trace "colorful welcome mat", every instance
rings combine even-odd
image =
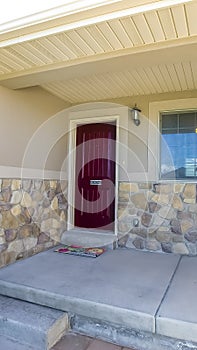
[[[71,245],[71,246],[66,245],[62,247],[55,250],[55,252],[57,252],[65,254],[82,256],[86,257],[90,257],[95,258],[99,256],[105,252],[105,249],[103,248],[92,247],[90,248],[83,248],[85,247]]]

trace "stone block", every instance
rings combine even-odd
[[[189,253],[189,255],[194,256],[196,256],[197,252],[197,248],[196,244],[195,244],[191,242],[186,242],[186,245],[188,249]]]
[[[155,194],[154,196],[153,194],[152,201],[157,203],[166,205],[170,203],[170,196],[167,194]]]
[[[27,251],[31,249],[37,245],[37,241],[38,241],[36,237],[28,237],[23,239],[24,251]]]
[[[128,202],[130,200],[130,196],[129,192],[127,192],[119,191],[119,201],[122,202]]]
[[[129,205],[128,208],[128,214],[130,215],[134,215],[134,217],[137,213],[137,210],[134,205],[133,207]]]
[[[143,213],[143,215],[141,217],[141,222],[143,226],[148,227],[151,225],[152,215],[147,213]]]
[[[0,237],[0,245],[4,245],[6,242],[5,237],[1,236]]]
[[[64,221],[65,223],[66,219],[66,213],[62,210],[60,214],[60,221]]]
[[[166,219],[170,220],[174,218],[176,218],[176,213],[174,209],[172,207],[168,206],[163,206],[158,212],[159,216]]]
[[[151,201],[154,196],[155,196],[155,192],[149,190],[149,191],[146,192],[147,200]]]
[[[196,199],[195,198],[193,199],[189,198],[185,198],[183,201],[185,202],[183,203],[191,204],[195,204],[196,203]]]
[[[131,224],[130,223],[120,222],[118,224],[118,228],[119,232],[126,233],[128,233],[129,232],[131,228]]]
[[[5,233],[4,229],[0,228],[0,237],[4,236],[5,234]]]
[[[8,245],[5,243],[3,244],[1,244],[0,247],[0,253],[5,252],[3,251],[7,250]]]
[[[39,236],[38,239],[38,244],[42,244],[48,242],[50,240],[49,235],[46,234],[42,232]]]
[[[54,197],[51,203],[51,209],[53,210],[57,210],[58,208],[58,198],[56,197]]]
[[[49,189],[48,193],[47,191],[47,196],[50,201],[54,200],[53,199],[56,195],[56,191],[53,189]]]
[[[24,249],[23,241],[21,240],[14,240],[13,242],[9,243],[7,251],[10,252],[14,251],[16,254],[17,255],[23,251]]]
[[[172,204],[173,208],[178,209],[176,210],[182,211],[184,208],[183,202],[182,202],[181,198],[176,195],[173,197]]]
[[[163,252],[168,253],[172,253],[172,243],[168,242],[166,243],[161,243],[161,247]]]
[[[183,198],[186,199],[195,199],[196,201],[196,184],[186,184],[183,192]],[[189,203],[188,201],[187,203]]]
[[[162,206],[157,203],[153,202],[149,202],[148,205],[149,212],[152,213],[157,212],[161,207]]]
[[[146,238],[147,236],[147,229],[146,229],[139,227],[133,227],[130,232],[133,234],[134,234],[141,237]]]
[[[188,232],[192,227],[193,229],[193,221],[191,220],[183,220],[185,221],[181,221],[181,232],[184,234]]]
[[[118,246],[121,247],[125,247],[129,238],[129,236],[130,235],[126,234],[121,236],[118,238]]]
[[[56,229],[60,228],[60,222],[57,220],[52,218],[48,218],[50,219],[44,220],[41,224],[41,231],[44,232],[50,232],[51,229]]]
[[[33,223],[32,226],[32,234],[34,237],[38,237],[40,234],[41,233],[40,228],[38,223]]]
[[[23,195],[22,191],[14,191],[12,194],[11,200],[11,204],[16,204],[20,203],[21,199],[22,199],[22,195]]]
[[[50,201],[48,198],[44,198],[42,201],[42,207],[44,208],[48,208],[49,207],[51,202]]]
[[[132,195],[131,196],[131,200],[133,204],[134,204],[136,208],[146,210],[147,206],[147,201],[146,197],[144,193],[137,193]]]
[[[148,240],[147,242],[146,240],[145,247],[146,249],[150,251],[156,251],[161,250],[161,245],[158,241],[154,240]]]
[[[157,231],[162,232],[170,233],[171,232],[171,228],[168,224],[168,226],[160,226]]]
[[[11,179],[3,179],[1,188],[3,189],[8,188],[11,186]]]
[[[126,191],[124,192],[130,192],[130,183],[128,182],[121,182],[119,185],[119,191],[124,191],[122,192]]]
[[[29,192],[32,187],[32,180],[30,179],[23,179],[21,185],[22,189],[25,191]]]
[[[190,213],[197,213],[197,204],[191,204],[191,206],[190,204],[188,209]]]
[[[20,227],[18,235],[19,238],[26,238],[32,236],[32,225],[22,225],[24,226]]]
[[[11,189],[12,191],[16,191],[20,189],[21,187],[21,180],[17,179],[13,179],[15,180],[12,180]]]
[[[23,194],[21,202],[21,206],[28,208],[32,206],[32,199],[30,195],[28,194],[30,193],[24,192],[23,193]]]
[[[152,226],[152,227],[147,230],[147,235],[148,239],[152,240],[155,239],[157,230],[157,227]]]
[[[12,250],[14,251],[6,251],[1,254],[5,255],[3,257],[4,261],[4,265],[7,265],[12,263],[16,261],[17,255],[16,251]]]
[[[59,243],[61,240],[61,235],[59,231],[55,229],[51,229],[49,233],[50,239],[54,240],[54,241]]]
[[[15,229],[19,227],[19,223],[17,219],[8,211],[3,211],[2,213],[2,217],[1,224],[2,228],[7,229]]]
[[[182,232],[180,222],[179,220],[175,219],[171,220],[170,223],[172,232],[177,233],[175,234],[180,234],[181,236]]]
[[[156,193],[160,193],[165,194],[172,193],[173,189],[173,185],[171,184],[155,184],[154,187]]]
[[[145,243],[143,239],[141,238],[136,238],[133,240],[133,244],[135,248],[140,249],[141,249],[141,250],[145,248]]]
[[[165,221],[165,219],[158,216],[159,215],[154,215],[153,218],[152,225],[157,226],[155,227],[160,227]]]
[[[191,231],[185,234],[186,241],[187,239],[189,242],[196,243],[197,241],[197,231]]]
[[[184,240],[184,238],[182,234],[180,234],[172,233],[172,242],[175,243],[183,242]]]
[[[186,184],[182,184],[176,183],[178,184],[174,184],[174,193],[182,193],[184,189],[185,185]]]
[[[15,240],[17,236],[17,230],[12,229],[8,229],[6,230],[5,231],[5,238],[7,242],[11,242]]]
[[[17,216],[21,214],[21,206],[19,205],[14,205],[16,206],[12,207],[11,212],[13,216]]]
[[[139,189],[138,184],[134,183],[130,183],[130,192],[133,193],[139,192]]]
[[[50,188],[55,190],[57,187],[57,181],[55,180],[51,180],[53,181],[49,181],[50,187]]]
[[[172,248],[172,252],[176,254],[187,255],[189,254],[189,251],[186,245],[184,244],[186,243],[175,243]]]
[[[142,183],[138,183],[138,185],[139,189],[150,190],[152,189],[152,183],[148,182],[144,182]]]
[[[40,191],[42,187],[44,181],[43,180],[39,180],[37,179],[33,181],[33,185],[35,186],[33,186],[35,190]]]
[[[40,202],[43,198],[43,196],[41,192],[37,190],[34,190],[31,195],[32,200],[36,202]]]
[[[157,231],[156,236],[156,238],[159,242],[164,243],[169,243],[171,240],[171,233],[167,232]]]
[[[177,214],[177,219],[182,220],[186,220],[191,219],[192,215],[191,217],[191,213],[183,211],[182,213],[182,211],[178,211]]]
[[[3,189],[1,193],[2,199],[4,202],[10,202],[11,196],[12,195],[11,190],[10,188],[5,188],[7,189]]]

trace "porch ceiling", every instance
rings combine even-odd
[[[183,4],[150,10],[141,5],[158,4],[164,1],[150,1],[146,0],[132,1],[134,8],[131,7],[131,1],[123,0],[94,9],[84,11],[79,14],[75,14],[59,18],[56,22],[50,21],[16,30],[0,33],[0,85],[15,89],[38,85],[64,100],[69,104],[115,98],[117,97],[189,90],[197,89],[197,0],[191,1]],[[133,9],[137,9],[138,14],[132,14]],[[129,9],[131,14],[127,15]]]

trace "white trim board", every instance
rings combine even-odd
[[[8,166],[0,166],[0,179],[3,178],[16,179],[14,178],[21,179],[25,178],[32,179],[41,179],[45,180],[49,179],[58,180],[66,180],[67,176],[66,172],[61,172],[57,171],[40,169],[24,168]]]

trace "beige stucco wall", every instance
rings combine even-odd
[[[67,168],[66,158],[68,151],[68,141],[69,119],[70,112],[77,110],[85,110],[90,108],[89,104],[74,106],[67,108],[65,102],[38,87],[23,89],[15,91],[0,87],[0,117],[1,127],[0,150],[0,167],[8,168],[6,173],[2,172],[2,176],[7,177],[12,176],[11,171],[9,167],[46,170],[58,172]],[[126,166],[126,171],[130,176],[130,180],[137,180],[139,174],[148,171],[148,145],[149,121],[153,120],[149,113],[149,107],[151,102],[194,98],[197,97],[197,91],[187,91],[185,92],[167,93],[163,94],[144,96],[127,97],[105,101],[105,105],[110,102],[131,107],[136,104],[142,111],[142,121],[139,127],[135,126],[130,117],[128,117],[128,135],[126,145],[128,152],[127,159],[123,161]],[[48,174],[42,174],[42,177],[48,177]],[[129,180],[128,176],[120,180]],[[17,177],[15,172],[12,177]],[[96,101],[95,106],[99,106]],[[30,171],[29,176],[33,174]],[[56,177],[53,173],[51,176]]]
[[[65,103],[61,100],[38,87],[31,88],[14,91],[6,88],[0,87],[0,123],[1,127],[0,148],[0,166],[13,167],[21,167],[26,149],[29,141],[40,126],[55,114],[65,108]],[[34,157],[31,158],[31,164],[28,165],[32,168],[39,168],[39,153],[45,142],[44,138],[40,138],[37,142]],[[60,159],[57,151],[56,155],[49,159],[47,163],[48,169],[58,170]],[[46,140],[48,136],[46,133]]]
[[[169,93],[156,94],[141,96],[136,96],[117,98],[119,99],[108,100],[108,102],[113,102],[125,105],[132,107],[136,104],[142,110],[142,114],[146,116],[150,115],[149,114],[149,104],[152,102],[169,100],[196,98],[197,96],[197,90],[192,90],[194,91],[173,92]]]

